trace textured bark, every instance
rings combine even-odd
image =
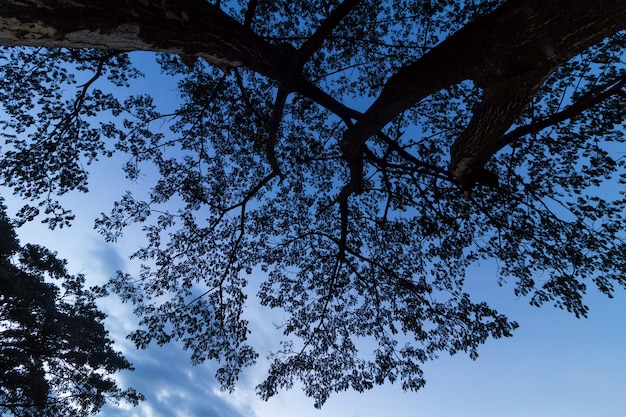
[[[167,1],[109,0],[105,2],[58,0],[10,0],[0,3],[0,44],[10,46],[16,45],[75,48],[100,48],[124,51],[155,51],[198,56],[221,68],[243,66],[279,81],[287,81],[294,77],[291,53],[268,43],[214,5],[204,0],[171,0]]]

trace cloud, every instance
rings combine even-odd
[[[92,264],[90,266],[96,270],[97,275],[107,278],[115,275],[116,271],[125,269],[126,265],[126,261],[120,254],[118,249],[112,244],[107,243],[99,239],[94,238],[91,243],[90,247],[87,251],[87,258]]]
[[[126,339],[126,335],[137,328],[138,319],[132,312],[132,305],[123,303],[113,295],[99,301],[99,305],[107,314],[106,325],[116,346],[134,366],[135,370],[123,372],[115,376],[121,388],[133,387],[142,393],[147,399],[134,408],[126,404],[105,406],[99,416],[104,417],[255,417],[254,413],[249,409],[243,412],[224,398],[214,377],[217,367],[213,362],[195,366],[191,365],[189,354],[178,345],[173,343],[160,347],[155,345],[143,350],[136,349],[131,341]],[[85,269],[89,284],[102,284],[119,270],[127,270],[129,266],[124,258],[118,245],[109,244],[97,239],[90,239],[83,249]]]
[[[195,366],[190,365],[189,354],[174,343],[162,347],[152,346],[145,350],[136,350],[126,353],[127,358],[135,365],[135,372],[124,372],[119,375],[120,386],[136,388],[146,397],[146,401],[135,407],[109,405],[101,412],[100,417],[255,417],[250,409],[244,414],[220,395],[214,376],[215,367],[212,363]]]

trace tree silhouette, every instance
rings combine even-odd
[[[131,369],[131,365],[113,348],[102,323],[105,316],[95,305],[96,294],[84,287],[85,277],[68,275],[64,262],[43,247],[32,245],[20,246],[10,222],[5,213],[6,208],[0,200],[0,353],[0,412],[18,416],[84,416],[97,413],[106,401],[126,401],[136,404],[142,397],[133,390],[120,390],[110,376],[120,370]],[[49,280],[61,281],[60,288]]]
[[[615,285],[624,286],[624,193],[604,191],[624,184],[624,160],[619,152],[625,113],[624,30],[626,26],[626,4],[621,0],[395,1],[147,1],[111,0],[105,4],[72,0],[20,0],[0,4],[0,42],[6,46],[2,71],[3,135],[8,139],[0,165],[5,185],[34,203],[20,210],[20,222],[42,215],[52,228],[69,223],[73,215],[54,198],[72,190],[88,191],[86,164],[115,152],[127,154],[126,175],[134,180],[146,169],[158,172],[149,196],[141,200],[128,192],[95,222],[107,239],[116,239],[128,224],[143,223],[147,243],[133,255],[145,264],[137,278],[121,273],[109,284],[122,298],[134,302],[143,326],[131,335],[139,347],[181,339],[195,362],[213,359],[222,362],[217,376],[223,387],[232,390],[242,368],[254,362],[258,354],[247,342],[248,324],[243,317],[247,273],[265,277],[258,295],[262,305],[285,310],[284,344],[274,353],[267,378],[257,389],[264,399],[299,380],[319,406],[335,391],[366,388],[400,379],[404,389],[419,389],[424,383],[421,364],[442,352],[477,354],[477,347],[489,337],[509,336],[517,324],[470,296],[464,288],[465,268],[484,259],[498,262],[498,280],[513,282],[515,292],[535,305],[552,303],[582,317],[588,312],[582,298],[589,282],[611,297]],[[175,110],[166,110],[147,91],[127,97],[125,91],[139,75],[127,51],[154,51],[164,73],[178,80],[180,104]]]

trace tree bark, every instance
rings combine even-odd
[[[158,1],[108,0],[104,3],[84,0],[8,0],[0,3],[0,44],[7,46],[32,46],[78,48],[99,48],[126,51],[151,51],[200,56],[210,63],[222,68],[244,66],[271,78],[281,80],[290,69],[291,59],[287,51],[282,51],[265,41],[217,7],[204,0],[176,0]]]

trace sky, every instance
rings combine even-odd
[[[188,354],[174,344],[137,351],[125,337],[137,323],[129,307],[112,298],[102,299],[101,306],[109,315],[106,324],[117,346],[135,366],[135,371],[120,373],[117,378],[121,387],[134,387],[145,395],[146,400],[137,407],[107,405],[98,416],[105,417],[310,417],[375,417],[385,415],[400,417],[485,417],[506,415],[510,417],[566,415],[570,417],[607,416],[623,416],[626,409],[626,294],[619,290],[613,300],[592,290],[588,295],[589,318],[581,319],[548,305],[538,308],[528,305],[527,299],[517,299],[510,288],[498,286],[494,269],[487,264],[475,266],[468,274],[468,291],[520,323],[512,338],[488,341],[479,351],[480,357],[474,362],[462,354],[451,357],[446,355],[425,365],[426,387],[418,392],[403,392],[399,385],[384,385],[362,394],[351,392],[334,394],[321,410],[314,409],[312,401],[295,388],[265,402],[256,397],[254,388],[264,377],[265,352],[260,350],[259,364],[245,372],[236,391],[232,394],[221,392],[214,378],[215,363],[191,366]],[[67,204],[74,208],[77,217],[72,227],[53,231],[33,221],[19,230],[21,243],[41,243],[68,260],[70,272],[85,273],[90,283],[102,283],[117,270],[131,271],[137,267],[125,258],[137,245],[137,236],[127,235],[115,244],[106,243],[93,229],[93,220],[99,213],[108,209],[122,186],[127,186],[120,169],[121,162],[113,159],[102,162],[92,176],[90,194],[67,197]],[[250,301],[247,314],[253,328],[251,344],[269,349],[279,334],[273,325],[276,314]],[[18,203],[4,192],[10,209],[16,210]],[[252,285],[263,276],[252,276]]]
[[[105,417],[374,417],[391,415],[397,417],[534,417],[551,416],[586,417],[590,415],[610,417],[626,415],[626,293],[618,290],[613,300],[591,289],[586,300],[590,308],[589,319],[577,319],[572,315],[547,305],[541,308],[529,306],[528,300],[515,298],[511,288],[497,286],[496,270],[486,262],[470,270],[467,278],[468,292],[485,301],[520,324],[513,338],[490,340],[479,349],[479,357],[475,362],[462,353],[452,357],[446,355],[425,365],[426,387],[418,392],[403,392],[399,384],[381,386],[362,394],[351,392],[334,394],[321,410],[314,409],[312,400],[304,396],[298,388],[280,394],[266,402],[256,397],[254,388],[264,377],[267,363],[265,357],[278,338],[279,332],[273,324],[281,313],[267,310],[250,299],[246,313],[253,329],[250,342],[260,350],[259,363],[244,373],[236,391],[232,394],[221,392],[214,378],[216,366],[213,362],[192,367],[188,354],[175,344],[138,350],[124,337],[135,327],[137,321],[129,307],[112,298],[101,300],[101,307],[109,315],[106,324],[116,345],[134,365],[136,371],[122,373],[116,376],[121,387],[134,387],[145,395],[146,400],[137,407],[108,405],[98,416]],[[116,243],[106,243],[93,228],[93,220],[127,189],[139,189],[146,184],[125,181],[121,168],[123,161],[114,158],[99,162],[92,172],[89,195],[73,194],[64,199],[77,216],[72,227],[53,231],[34,221],[19,229],[21,243],[38,243],[58,252],[59,256],[67,259],[70,272],[86,274],[89,283],[102,284],[118,270],[131,272],[138,267],[126,257],[137,248],[139,237],[131,232]],[[2,190],[10,211],[18,208],[19,202]],[[263,276],[253,276],[249,279],[254,286]]]

